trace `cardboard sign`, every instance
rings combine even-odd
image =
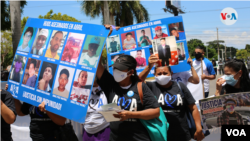
[[[185,33],[183,21],[181,16],[177,16],[179,17],[174,17],[156,20],[138,24],[120,28],[119,30],[113,30],[112,34],[107,38],[106,42],[108,62],[108,66],[112,65],[120,55],[124,54],[133,56],[137,62],[137,73],[139,74],[148,64],[148,59],[151,54],[155,54],[152,47],[157,47],[155,53],[158,53],[158,47],[162,46],[160,41],[163,37],[167,42],[165,44],[170,47],[164,54],[159,56],[162,61],[161,66],[170,65],[173,72],[176,73],[184,71],[190,70],[190,66],[187,62],[189,55],[187,46]],[[152,77],[154,73],[154,69],[153,67],[148,76],[148,77]],[[108,67],[111,74],[113,73],[113,67]],[[168,59],[162,59],[166,57]]]
[[[20,100],[36,106],[45,101],[47,110],[59,115],[84,124],[88,103],[98,64],[105,40],[109,32],[104,26],[98,25],[71,22],[29,18],[26,24],[19,43],[13,62],[8,81],[9,86],[8,91],[12,93],[13,97]]]

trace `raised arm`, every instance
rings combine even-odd
[[[139,74],[139,78],[143,81],[145,81],[146,78],[150,71],[154,65],[159,59],[157,56],[153,55],[151,55],[148,60],[149,63],[148,66],[146,66],[144,70]]]
[[[18,116],[25,116],[25,114],[23,114],[21,110],[22,104],[19,100],[15,99],[14,98],[15,108],[16,106],[16,111]]]
[[[46,113],[55,124],[60,125],[61,125],[61,126],[65,124],[66,120],[66,118],[60,116],[55,114],[48,111],[46,111],[45,106],[45,102],[42,102],[38,107],[41,112],[46,112]]]
[[[198,84],[199,82],[199,78],[192,64],[193,64],[192,59],[190,58],[188,58],[187,62],[190,64],[191,68],[192,75],[193,76],[189,77],[188,82],[195,84]]]
[[[100,81],[100,79],[102,76],[105,69],[102,65],[101,62],[102,61],[99,61],[98,68],[97,69],[96,76]],[[102,57],[100,57],[100,60],[102,60]]]
[[[14,123],[14,122],[16,118],[16,116],[12,110],[1,100],[1,116],[7,124],[11,124]],[[12,103],[13,104],[12,108],[14,105],[13,99],[8,99],[6,102],[10,103],[8,104]]]

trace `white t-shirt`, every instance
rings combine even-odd
[[[86,53],[82,53],[79,63],[80,65],[89,66],[87,67],[92,67],[96,68],[98,59],[98,56],[94,56],[90,57],[88,54],[88,52],[84,52]]]
[[[125,48],[127,49],[133,45],[134,44],[136,44],[135,40],[133,39],[135,38],[131,38],[131,40],[129,41],[126,39],[124,39],[124,44],[126,44]]]
[[[89,102],[89,104],[85,121],[84,125],[84,129],[85,129],[87,133],[92,134],[94,134],[102,130],[108,126],[109,126],[109,122],[106,122],[105,118],[99,112],[97,112],[102,110],[101,106],[107,104],[107,99],[104,93],[105,92],[101,92],[99,97],[96,93],[94,93],[92,92]],[[100,87],[99,88],[100,90]]]
[[[176,81],[177,82],[181,82],[186,85],[187,85],[188,79],[192,76],[189,72],[185,71],[185,72],[174,73],[172,76],[172,80]]]
[[[29,52],[30,49],[29,46],[26,46],[23,50],[22,45],[20,45],[20,47],[19,45],[17,49],[18,51]]]

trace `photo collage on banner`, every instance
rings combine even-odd
[[[203,127],[205,127],[209,129],[221,127],[221,126],[226,124],[229,125],[250,125],[250,95],[249,91],[244,93],[237,93],[227,94],[215,97],[203,99],[199,100],[199,104],[202,117],[203,125]]]
[[[119,56],[124,54],[133,56],[137,62],[137,73],[139,74],[148,64],[148,58],[153,54],[159,57],[159,61],[155,66],[171,66],[172,72],[176,73],[189,70],[191,66],[186,62],[189,57],[188,51],[184,29],[182,17],[178,16],[179,17],[174,17],[157,20],[138,24],[120,28],[119,30],[113,30],[112,34],[107,38],[106,43],[107,50],[108,66],[112,65]],[[149,77],[153,77],[154,71],[153,67],[148,76]],[[113,74],[113,68],[109,67],[109,72]]]
[[[8,90],[13,96],[15,98],[33,105],[37,106],[44,101],[46,104],[46,109],[54,113],[72,120],[82,123],[84,122],[88,106],[89,99],[94,81],[98,63],[99,61],[104,44],[109,32],[104,26],[89,24],[50,20],[29,18],[23,31],[11,68],[8,82],[9,86]],[[121,50],[120,42],[116,42],[116,51]],[[111,43],[113,48],[114,44]],[[114,41],[118,41],[116,38]]]

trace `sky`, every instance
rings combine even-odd
[[[205,45],[208,41],[212,41],[217,39],[217,33],[216,28],[218,28],[219,41],[224,39],[226,46],[235,47],[239,49],[245,49],[246,44],[250,44],[250,1],[180,1],[181,7],[185,14],[180,14],[183,18],[184,29],[186,33],[187,41],[191,39],[198,39],[202,40]],[[81,11],[81,1],[28,1],[21,18],[26,17],[38,18],[39,15],[45,16],[52,8],[54,13],[66,14],[75,18],[83,23],[101,24],[102,17],[101,16],[94,19],[86,16],[84,12]],[[165,13],[162,8],[165,8],[165,1],[141,1],[141,4],[147,9],[150,16],[150,20],[155,20],[164,18],[173,17],[174,15],[169,13]],[[238,18],[236,23],[232,25],[228,26],[223,24],[220,19],[220,14],[222,10],[227,7],[235,8],[238,14]]]

